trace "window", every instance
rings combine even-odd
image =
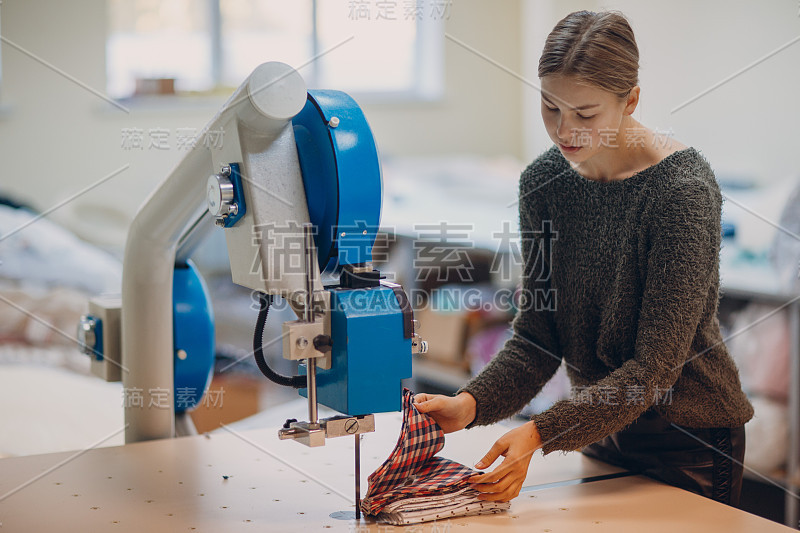
[[[437,98],[443,91],[443,24],[450,2],[431,0],[427,9],[423,1],[336,0],[109,0],[109,33],[107,43],[107,91],[111,97],[122,98],[138,94],[173,94],[227,92],[238,86],[257,65],[265,61],[280,61],[290,64],[302,74],[309,88],[334,88],[358,95],[427,99]]]

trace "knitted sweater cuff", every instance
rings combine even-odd
[[[468,424],[464,429],[470,429],[478,425],[486,425],[492,423],[482,420],[482,416],[486,411],[481,407],[485,404],[486,398],[484,394],[486,391],[481,387],[471,382],[463,386],[456,392],[456,396],[462,392],[466,392],[470,394],[474,397],[476,403],[475,408],[476,411],[474,420]]]
[[[566,448],[569,441],[575,441],[574,437],[567,434],[570,430],[565,430],[561,428],[553,413],[549,409],[543,412],[532,416],[531,420],[535,425],[540,436],[542,443],[541,449],[544,456],[555,451],[572,451]]]

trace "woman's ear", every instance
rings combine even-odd
[[[632,115],[636,108],[638,104],[640,92],[640,86],[636,85],[631,90],[626,98],[626,103],[622,114],[628,115]]]

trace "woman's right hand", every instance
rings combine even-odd
[[[473,396],[465,391],[454,397],[422,393],[415,395],[414,400],[414,405],[420,413],[426,413],[433,418],[446,434],[463,429],[475,419],[476,413],[476,402]]]

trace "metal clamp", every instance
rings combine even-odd
[[[320,420],[318,424],[314,425],[309,422],[299,422],[289,419],[278,434],[280,440],[295,440],[310,447],[324,446],[326,438],[333,438],[374,432],[375,428],[374,415],[369,414],[351,417],[338,415]]]
[[[375,428],[374,415],[370,414],[351,417],[343,416],[336,416],[323,419],[322,425],[326,432],[326,437],[330,438],[374,432]]]
[[[290,439],[295,440],[310,447],[315,447],[324,446],[325,442],[325,431],[320,424],[314,424],[307,422],[290,422],[289,427],[285,427],[279,430],[279,440],[285,440]]]

